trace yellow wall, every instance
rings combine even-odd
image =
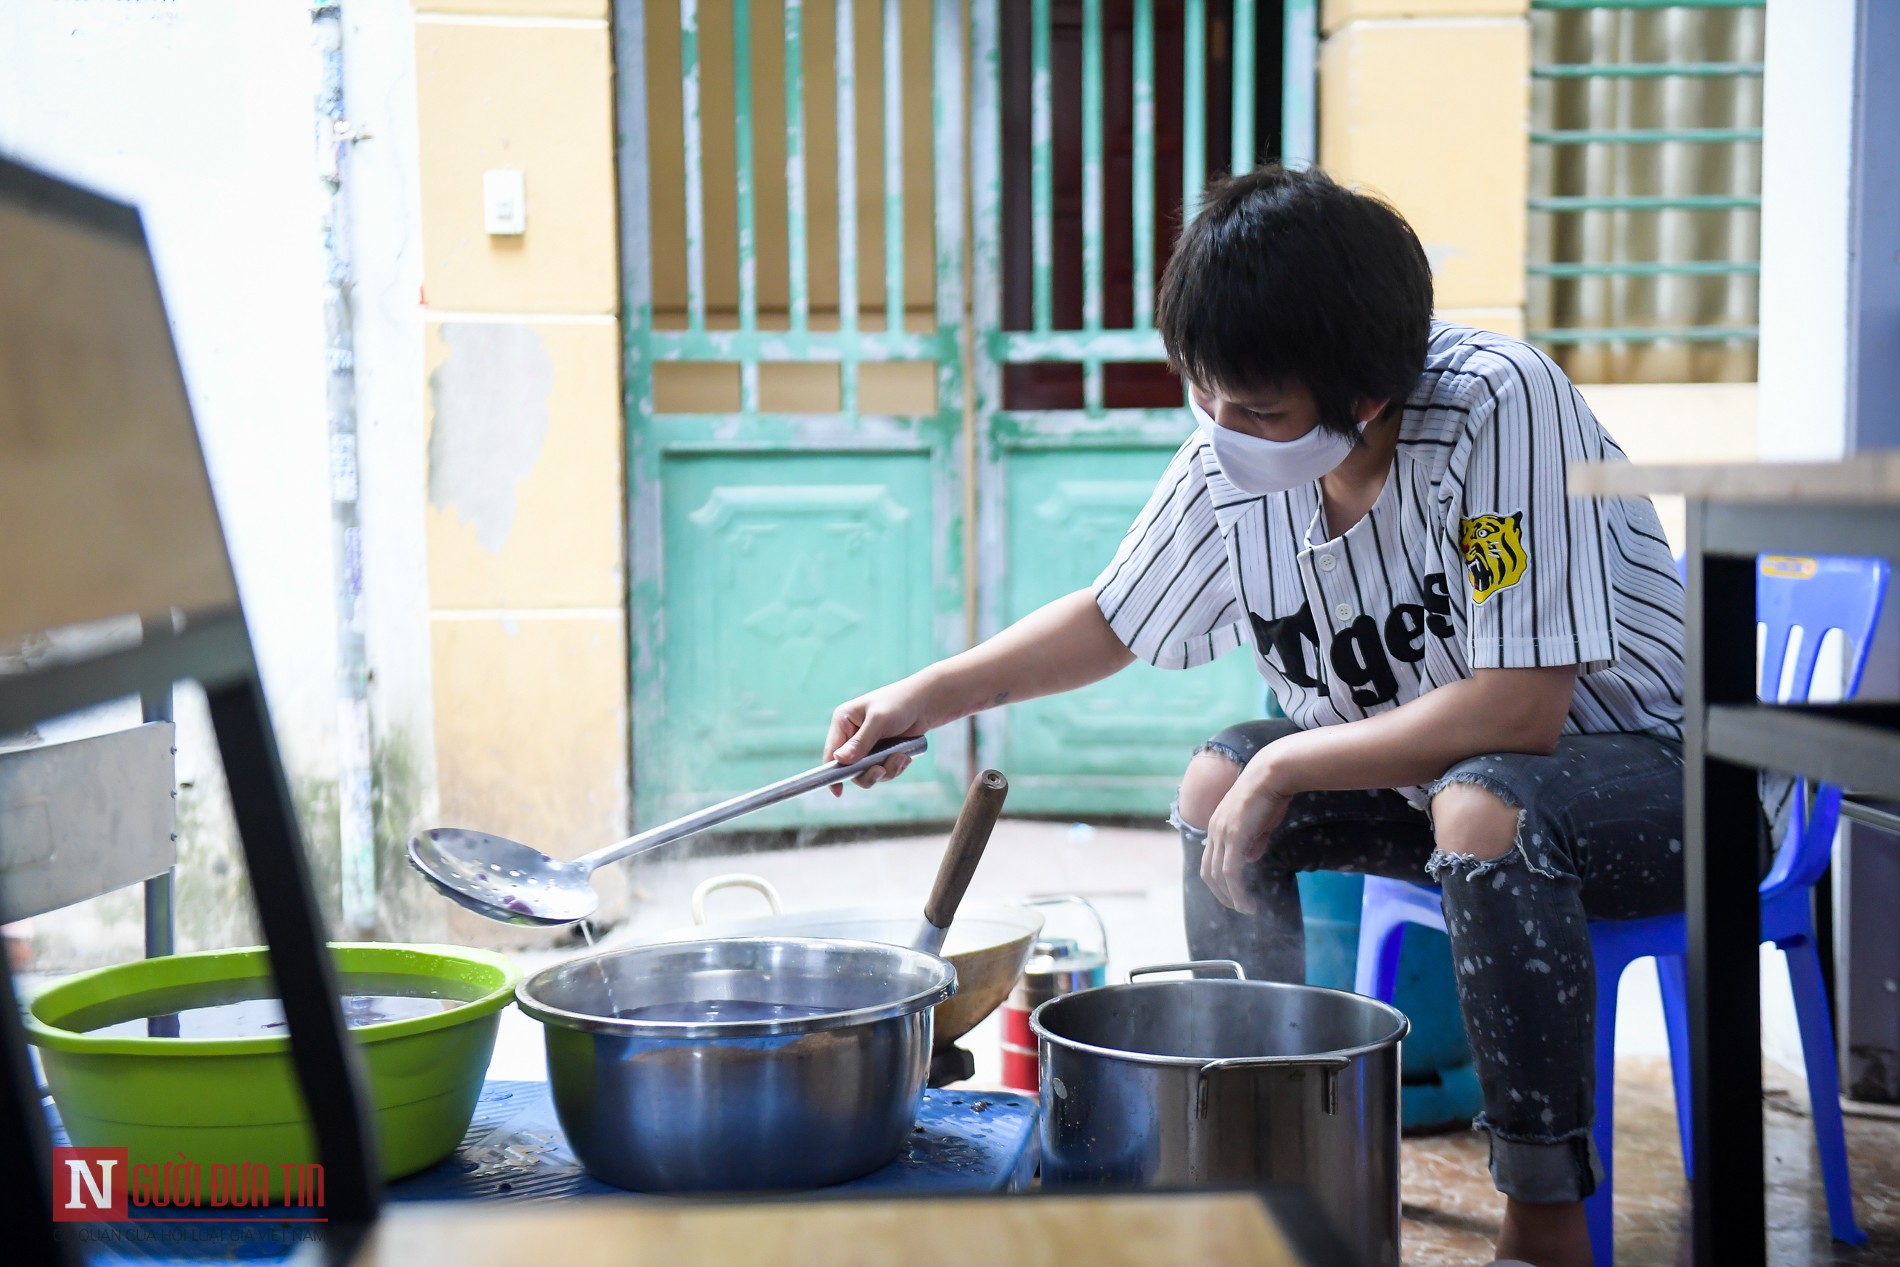
[[[1634,463],[1750,462],[1759,460],[1757,384],[1751,383],[1686,383],[1666,384],[1632,383],[1579,385],[1592,411]],[[1678,554],[1685,548],[1683,503],[1680,497],[1654,499],[1666,533]]]
[[[425,338],[430,456],[428,543],[436,754],[442,818],[528,841],[565,858],[622,835],[629,799],[622,452],[611,61],[606,0],[415,0]],[[527,228],[519,237],[487,235],[482,220],[482,172],[502,167],[525,172]],[[471,921],[464,936],[501,927]]]
[[[1374,19],[1458,18],[1477,16],[1510,17],[1522,16],[1527,10],[1526,0],[1324,0],[1321,13],[1322,31],[1328,35],[1351,22]]]
[[[1385,195],[1417,230],[1433,266],[1438,310],[1443,317],[1514,335],[1522,335],[1525,279],[1530,47],[1525,0],[1329,0],[1321,13],[1325,37],[1320,56],[1320,163],[1334,176]]]

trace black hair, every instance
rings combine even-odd
[[[1373,196],[1345,188],[1317,168],[1298,170],[1269,166],[1215,183],[1182,233],[1161,280],[1157,317],[1170,365],[1192,385],[1229,390],[1273,388],[1297,381],[1315,396],[1321,425],[1356,439],[1355,402],[1372,398],[1403,403],[1424,366],[1433,304],[1430,267],[1414,231],[1392,206]]]

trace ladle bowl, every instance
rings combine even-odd
[[[465,828],[438,828],[423,832],[410,842],[409,853],[411,863],[451,899],[478,914],[518,924],[538,926],[567,924],[588,918],[598,906],[598,895],[591,883],[592,868],[583,869],[506,838]]]

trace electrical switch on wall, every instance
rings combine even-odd
[[[526,227],[525,180],[522,170],[502,169],[483,172],[484,230],[491,235],[523,235]]]

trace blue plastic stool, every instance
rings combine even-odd
[[[1811,891],[1828,865],[1838,822],[1842,788],[1816,784],[1810,800],[1797,789],[1794,821],[1761,888],[1761,936],[1786,954],[1799,1026],[1832,1236],[1839,1242],[1862,1245],[1868,1239],[1855,1222],[1839,1095],[1836,1040],[1826,997],[1811,910]],[[1764,555],[1758,570],[1758,620],[1765,630],[1760,689],[1761,697],[1795,703],[1808,698],[1820,645],[1830,629],[1839,629],[1846,641],[1846,696],[1859,687],[1890,573],[1882,560],[1850,558],[1798,559]],[[1598,1006],[1594,1135],[1605,1179],[1585,1205],[1595,1263],[1602,1267],[1614,1264],[1612,1206],[1615,1006],[1623,969],[1638,958],[1655,957],[1667,1027],[1685,1174],[1694,1175],[1685,974],[1686,926],[1681,914],[1629,921],[1592,920],[1589,926],[1596,963]],[[1405,925],[1446,929],[1436,888],[1371,877],[1364,886],[1355,990],[1389,1002],[1393,994]],[[1780,689],[1793,631],[1804,630],[1786,692]]]
[[[1402,1047],[1401,1127],[1406,1133],[1465,1128],[1482,1107],[1482,1096],[1460,1014],[1448,939],[1440,933],[1424,933],[1405,939],[1394,989],[1393,1003],[1413,1021]],[[1354,989],[1362,896],[1362,875],[1321,871],[1298,875],[1305,934],[1307,984],[1343,990]]]

